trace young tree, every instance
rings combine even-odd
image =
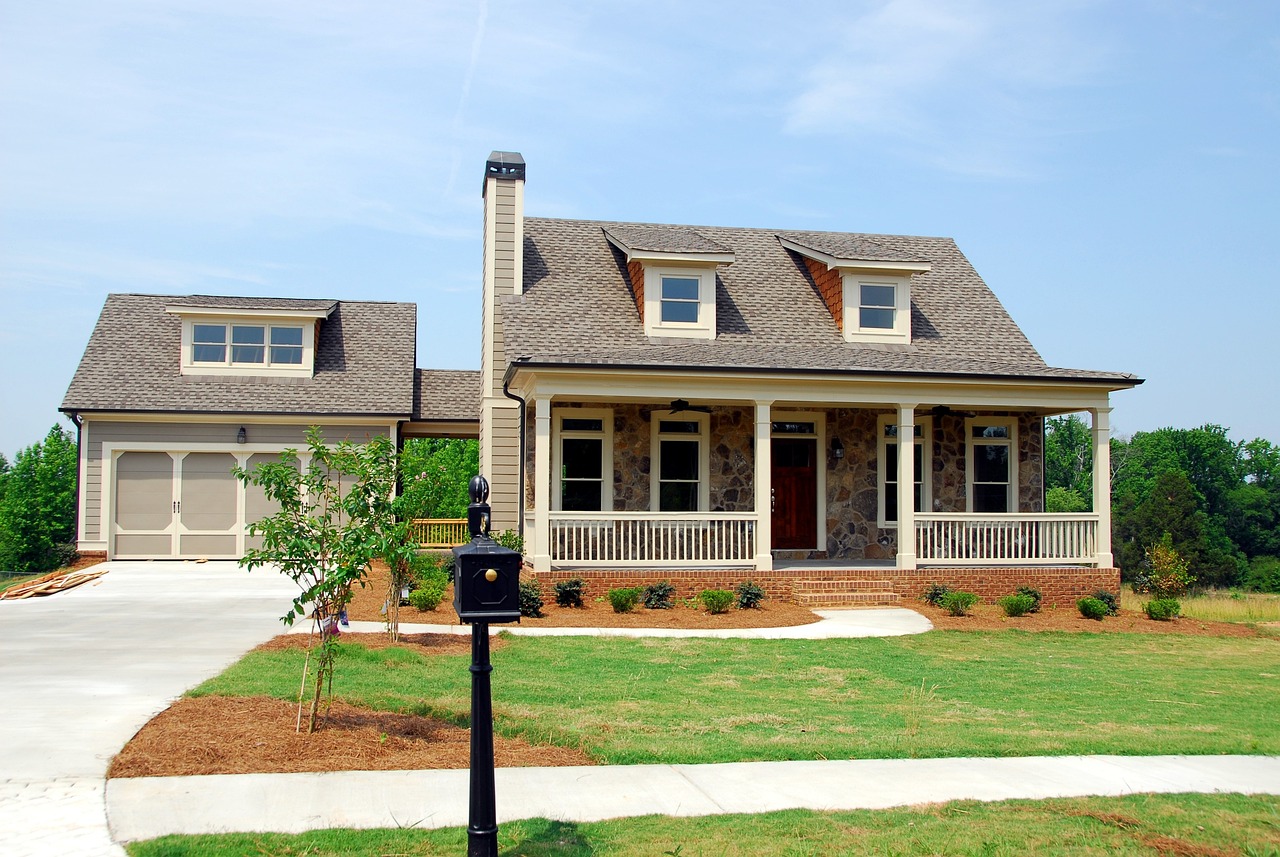
[[[1060,417],[1053,417],[1045,419],[1045,487],[1047,491],[1057,488],[1064,489],[1083,499],[1086,504],[1083,508],[1048,509],[1048,511],[1086,511],[1092,496],[1092,471],[1093,453],[1092,430],[1078,414],[1071,414]]]
[[[279,504],[279,512],[250,525],[250,533],[262,537],[261,547],[247,551],[240,564],[252,569],[268,564],[277,566],[301,589],[281,621],[290,626],[297,617],[311,617],[317,645],[309,648],[303,676],[304,689],[310,664],[315,661],[307,732],[315,732],[322,696],[331,695],[335,661],[338,652],[339,618],[350,600],[353,585],[363,585],[370,561],[382,557],[394,571],[407,566],[413,550],[407,539],[408,523],[396,521],[393,511],[396,464],[394,444],[383,435],[362,444],[346,442],[327,446],[319,429],[311,427],[306,436],[309,460],[304,467],[295,450],[286,450],[277,462],[261,464],[251,472],[237,467],[234,472],[242,482],[260,485],[268,498]],[[299,724],[302,716],[303,693],[300,689]]]
[[[71,561],[75,556],[76,491],[78,453],[75,435],[55,424],[43,440],[20,451],[11,467],[6,467],[0,480],[0,568],[18,572],[38,573],[53,570]]]

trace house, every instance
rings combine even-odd
[[[482,473],[489,477],[495,529],[521,529],[532,571],[544,579],[590,575],[620,585],[668,578],[692,589],[750,576],[777,596],[885,600],[943,579],[990,596],[1030,583],[1059,600],[1118,583],[1109,545],[1109,395],[1142,382],[1129,374],[1048,367],[950,238],[547,219],[524,216],[525,162],[517,153],[493,152],[485,166],[480,372],[415,369],[413,306],[364,302],[111,295],[63,405],[81,424],[81,548],[121,556],[237,556],[246,547],[245,523],[263,512],[263,498],[228,478],[230,461],[249,465],[300,443],[305,425],[321,424],[327,437],[479,436]],[[1044,417],[1087,410],[1093,418],[1096,512],[1066,515],[1043,512]]]

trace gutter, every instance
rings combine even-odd
[[[519,403],[519,448],[518,471],[518,533],[523,539],[525,530],[525,480],[526,440],[526,400],[509,391],[509,384],[511,379],[513,364],[504,374],[502,391],[504,396]]]

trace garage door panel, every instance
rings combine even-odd
[[[117,533],[115,540],[115,552],[117,557],[153,557],[157,556],[166,557],[172,555],[172,536],[166,534],[162,535],[131,534]]]
[[[152,531],[169,529],[173,519],[173,459],[169,454],[161,452],[125,452],[116,460],[115,522],[119,528],[134,531]]]
[[[279,503],[269,499],[261,486],[249,482],[245,489],[245,549],[259,549],[263,546],[261,536],[248,535],[248,525],[276,514],[280,509]],[[258,453],[250,456],[245,469],[252,473],[259,464],[272,463],[279,463],[281,458],[280,454]]]
[[[237,525],[237,482],[231,470],[236,462],[234,455],[224,453],[188,453],[181,462],[180,518],[185,530],[205,532],[213,531],[234,532]]]
[[[179,552],[185,556],[210,557],[233,557],[237,555],[237,537],[235,533],[225,534],[198,534],[184,533],[179,535]]]

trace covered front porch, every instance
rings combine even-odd
[[[845,568],[1111,567],[1108,402],[1106,389],[1039,384],[913,384],[911,401],[902,401],[903,384],[818,382],[812,379],[754,379],[747,396],[745,378],[630,379],[626,385],[610,385],[597,375],[570,378],[529,377],[526,423],[530,437],[522,459],[527,550],[535,571],[586,569],[738,569],[769,573],[817,562]],[[1043,511],[1043,417],[1077,411],[1089,411],[1093,422],[1095,508],[1092,512],[1055,514]],[[672,401],[666,388],[686,396]]]

